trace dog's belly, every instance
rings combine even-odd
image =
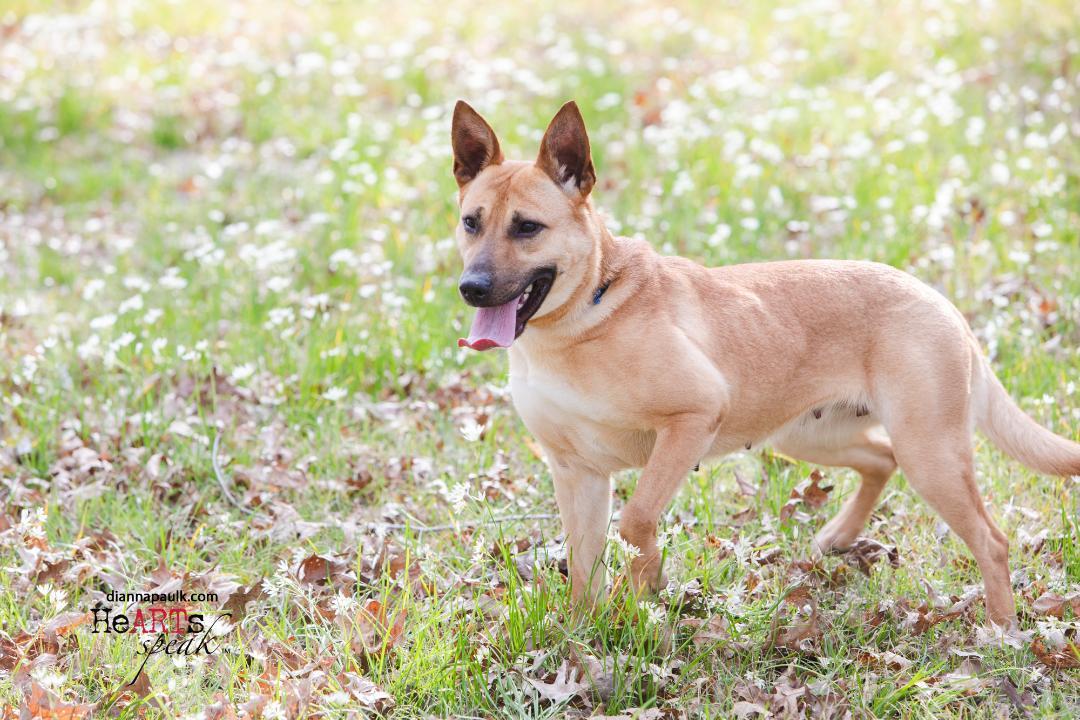
[[[581,392],[555,376],[544,373],[523,371],[512,367],[510,382],[514,405],[526,426],[545,448],[559,458],[581,462],[600,473],[608,473],[623,469],[644,466],[655,442],[655,432],[627,426],[625,411],[603,396]]]

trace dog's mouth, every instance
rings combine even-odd
[[[543,268],[536,272],[522,290],[511,300],[501,305],[478,308],[468,338],[458,339],[458,346],[481,351],[496,347],[508,348],[525,329],[527,323],[540,308],[551,288],[555,277],[554,268]]]

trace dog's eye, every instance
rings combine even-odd
[[[537,222],[531,221],[523,221],[517,224],[516,235],[520,237],[529,237],[538,233],[544,226]]]
[[[478,228],[478,222],[474,216],[465,216],[462,220],[465,230],[470,233],[475,233]]]

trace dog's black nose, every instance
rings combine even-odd
[[[491,295],[493,287],[493,278],[490,273],[470,271],[464,274],[459,283],[459,292],[466,302],[473,306],[482,306],[487,302]]]

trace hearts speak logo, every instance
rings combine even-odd
[[[135,675],[128,684],[134,683],[141,675],[148,660],[156,654],[189,656],[198,655],[213,655],[221,650],[221,638],[230,628],[231,613],[208,613],[204,611],[195,612],[188,603],[195,601],[216,602],[216,593],[197,593],[189,595],[182,590],[166,593],[149,593],[143,592],[125,593],[109,590],[105,601],[125,604],[122,611],[99,601],[92,609],[92,634],[136,634],[141,637],[139,654],[144,656]]]

